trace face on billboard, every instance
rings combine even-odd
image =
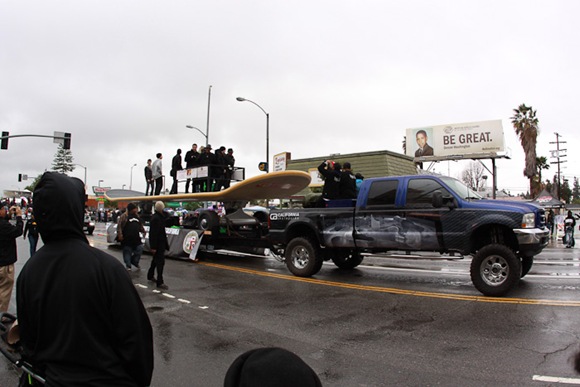
[[[419,147],[422,148],[424,147],[427,141],[427,136],[422,132],[418,132],[416,135],[416,140]]]

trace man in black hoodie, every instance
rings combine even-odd
[[[48,385],[71,386],[150,386],[153,368],[153,341],[150,321],[138,294],[123,265],[113,257],[89,245],[83,231],[83,220],[85,196],[84,184],[81,180],[53,172],[45,172],[34,190],[35,213],[39,231],[45,245],[24,265],[17,281],[17,311],[24,357],[44,375]]]

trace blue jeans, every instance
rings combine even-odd
[[[131,268],[131,265],[138,267],[143,250],[143,244],[134,247],[126,245],[123,246],[123,259],[125,264],[127,268]]]
[[[28,238],[30,246],[30,256],[32,256],[35,254],[37,247],[38,240],[38,236],[35,237],[29,233]]]

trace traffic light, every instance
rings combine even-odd
[[[7,132],[3,131],[2,134],[1,144],[0,149],[8,149],[8,140],[9,132]]]
[[[18,174],[18,182],[21,182],[22,180],[22,174]]]
[[[64,136],[63,149],[70,149],[71,139],[71,133],[64,133]]]
[[[261,171],[268,172],[268,163],[266,162],[260,162],[258,166],[259,170]]]

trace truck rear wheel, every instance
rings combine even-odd
[[[310,238],[300,237],[291,240],[285,248],[285,261],[288,268],[294,275],[301,277],[309,277],[319,272],[322,266],[323,260],[318,247]]]
[[[482,293],[487,296],[503,296],[513,288],[518,282],[521,276],[522,270],[521,261],[509,247],[497,244],[493,244],[484,247],[479,250],[472,259],[470,272],[472,281],[475,287]]]
[[[522,270],[521,274],[521,278],[528,274],[530,270],[533,265],[533,261],[534,257],[532,256],[523,256],[521,259]]]
[[[335,252],[331,258],[335,265],[341,269],[352,269],[360,265],[363,260],[363,256],[359,252],[355,252],[348,250],[339,250]]]

